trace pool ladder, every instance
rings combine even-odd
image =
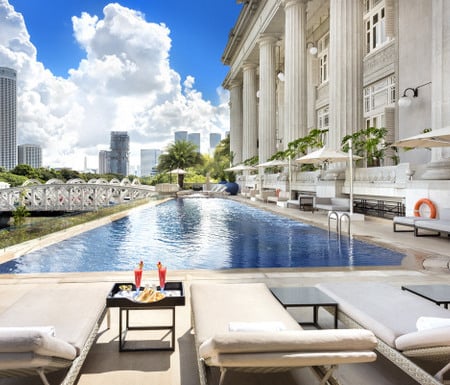
[[[328,234],[330,237],[331,225],[331,219],[336,219],[336,232],[339,238],[341,237],[342,227],[342,219],[347,217],[348,221],[348,235],[350,238],[351,218],[349,214],[349,213],[344,212],[330,211],[328,214]]]

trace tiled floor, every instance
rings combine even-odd
[[[187,297],[186,306],[176,308],[176,348],[174,352],[118,352],[118,309],[111,309],[112,324],[109,330],[103,322],[97,342],[91,350],[78,381],[78,385],[123,384],[132,385],[156,384],[161,385],[198,385],[198,379],[195,354],[190,326],[189,285],[194,281],[229,282],[263,282],[270,286],[311,286],[323,281],[383,281],[398,286],[408,283],[449,283],[448,261],[450,240],[444,237],[415,238],[412,233],[393,233],[391,221],[372,218],[360,223],[356,222],[352,223],[352,233],[356,236],[400,250],[407,254],[403,266],[396,268],[267,269],[210,271],[206,270],[188,271],[173,271],[167,279],[184,282]],[[367,385],[412,385],[417,384],[380,356],[374,364],[345,365],[339,368],[336,374],[342,385],[362,384]],[[130,274],[123,272],[117,273],[100,273],[51,274],[20,276],[0,276],[0,290],[11,290],[15,285],[53,281],[62,283],[67,282],[77,282],[81,285],[87,285],[91,282],[103,281],[111,284],[131,280]],[[326,215],[319,213],[301,212],[297,209],[287,209],[271,204],[252,203],[326,228]],[[249,378],[236,379],[230,376],[226,382],[230,384],[247,384],[256,383],[285,384],[289,383],[287,378],[265,376],[252,382]],[[302,370],[297,373],[297,383],[310,384],[318,383],[309,370]],[[0,385],[13,384],[40,384],[40,380],[27,378],[21,381],[0,379]],[[331,325],[331,318],[326,312],[320,313],[321,321]],[[304,310],[292,312],[298,320],[308,316]],[[427,258],[432,269],[422,270],[422,262]],[[149,274],[155,274],[156,281],[156,272],[147,272],[147,279]],[[53,378],[53,383],[57,383],[57,378]]]

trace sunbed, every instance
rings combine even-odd
[[[97,335],[97,331],[105,313],[106,296],[110,285],[93,283],[81,284],[39,284],[4,285],[1,290],[0,321],[0,377],[23,376],[39,375],[44,384],[48,385],[47,373],[67,368],[62,385],[73,384],[76,380],[82,365]]]
[[[192,324],[194,332],[200,379],[202,385],[210,384],[213,367],[221,370],[219,384],[223,383],[227,371],[262,372],[288,371],[301,367],[326,367],[321,384],[328,384],[334,368],[339,364],[370,362],[376,359],[374,351],[376,337],[368,330],[303,330],[297,322],[284,308],[272,294],[265,284],[260,283],[238,284],[215,284],[193,283],[190,289],[191,297]]]
[[[439,210],[439,219],[427,220],[415,220],[414,225],[415,235],[418,236],[431,235],[418,231],[420,230],[424,230],[436,232],[436,234],[430,234],[433,235],[441,235],[441,233],[445,233],[450,234],[450,208],[443,208]]]
[[[377,350],[396,365],[422,385],[435,385],[442,384],[442,380],[450,360],[450,312],[423,298],[388,284],[372,282],[354,282],[350,283],[328,283],[318,284],[317,287],[335,300],[339,305],[339,319],[350,327],[369,329],[374,332],[378,340]],[[419,330],[417,322],[419,318],[438,321],[441,327]],[[442,327],[442,322],[446,322],[448,326]]]
[[[425,221],[435,220],[436,219],[427,218],[412,216],[395,216],[393,219],[393,231],[396,232],[414,232],[415,222],[420,220]],[[406,229],[399,230],[398,226],[410,227],[411,229],[406,230]]]

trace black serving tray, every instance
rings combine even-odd
[[[119,287],[122,285],[132,285],[132,291],[136,291],[136,287],[135,284],[129,282],[115,283],[113,286],[106,299],[106,307],[116,307],[129,308],[138,307],[136,308],[145,307],[162,307],[185,306],[185,296],[182,282],[166,282],[164,291],[167,296],[160,301],[148,303],[142,303],[136,302],[131,299],[124,297],[113,297],[120,291]],[[160,290],[159,285],[156,289]],[[142,286],[140,290],[144,289]]]

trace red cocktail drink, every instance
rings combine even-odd
[[[166,279],[166,275],[167,269],[165,266],[161,266],[158,270],[160,286],[160,290],[163,291],[165,286]]]
[[[136,291],[139,292],[141,284],[143,270],[138,268],[137,267],[134,271],[134,275],[136,288]]]

